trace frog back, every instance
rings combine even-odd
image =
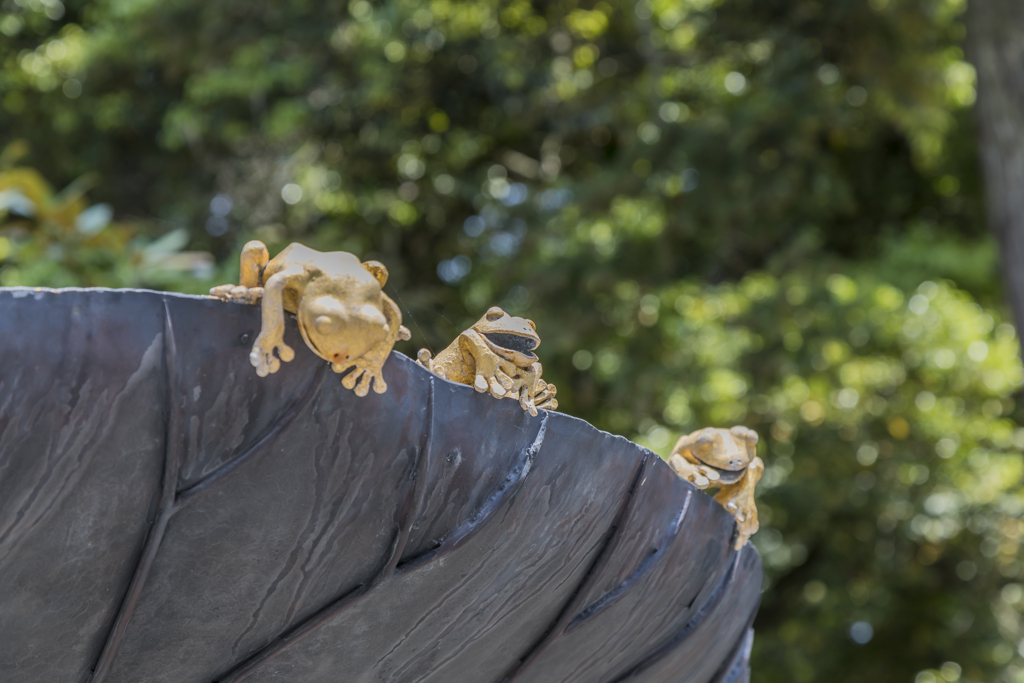
[[[292,243],[271,260],[264,269],[262,279],[264,285],[272,276],[283,273],[287,276],[287,283],[283,289],[283,306],[286,311],[297,313],[302,296],[313,281],[318,283],[317,289],[340,300],[349,302],[362,301],[374,303],[379,307],[381,291],[379,284],[373,275],[363,267],[357,256],[347,252],[321,252],[297,243]]]
[[[354,254],[339,251],[329,252],[321,252],[310,248],[298,243],[292,243],[270,260],[264,270],[262,279],[265,284],[272,276],[283,271],[295,272],[301,269],[308,275],[320,275],[337,276],[352,275],[362,269],[360,260]]]

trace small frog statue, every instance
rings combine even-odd
[[[386,267],[377,261],[362,262],[352,254],[344,252],[320,252],[293,242],[271,260],[267,248],[261,241],[251,241],[244,246],[241,256],[240,285],[227,284],[212,288],[209,294],[221,300],[255,304],[262,299],[262,327],[250,353],[250,360],[260,378],[277,372],[281,363],[294,359],[294,350],[284,342],[285,310],[295,314],[304,341],[315,354],[329,362],[336,374],[354,369],[342,379],[343,386],[361,397],[367,395],[371,386],[376,393],[385,393],[387,386],[380,372],[397,340],[409,340],[410,332],[402,323],[400,308],[381,290],[389,277]]]
[[[434,358],[428,349],[421,349],[418,354],[418,362],[438,376],[460,384],[471,385],[480,393],[489,392],[494,398],[511,398],[519,401],[521,407],[535,417],[539,408],[553,410],[557,408],[556,387],[541,379],[542,367],[533,351],[541,344],[533,321],[510,315],[501,308],[494,305],[482,317]]]
[[[756,454],[755,448],[759,436],[751,429],[741,426],[735,426],[730,429],[705,428],[679,438],[668,460],[670,467],[679,475],[701,489],[716,487],[720,488],[714,499],[725,507],[735,518],[738,526],[738,537],[735,545],[736,549],[740,549],[759,528],[758,518],[754,497],[755,486],[764,472],[764,463]]]

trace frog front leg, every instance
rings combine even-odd
[[[725,507],[735,518],[738,526],[738,537],[735,545],[736,549],[740,549],[759,528],[758,516],[754,497],[755,487],[764,472],[764,463],[759,457],[755,457],[748,466],[746,471],[740,480],[730,485],[723,486],[715,496],[715,500]]]
[[[303,270],[283,270],[270,277],[263,288],[262,305],[262,327],[250,354],[250,361],[261,378],[279,371],[281,361],[288,362],[294,358],[294,350],[283,341],[285,323],[283,303],[283,290],[290,280],[303,277]]]
[[[386,391],[387,385],[383,378],[382,368],[395,344],[398,340],[408,340],[412,337],[410,331],[402,325],[400,309],[388,296],[382,293],[382,310],[388,322],[388,333],[384,340],[374,345],[360,357],[341,363],[332,363],[332,371],[339,373],[354,369],[342,379],[342,385],[348,389],[354,389],[356,395],[362,397],[367,395],[371,386],[376,393],[381,394]]]
[[[512,377],[519,371],[511,362],[501,358],[487,347],[480,334],[470,329],[463,332],[459,337],[459,345],[464,355],[472,358],[474,375],[473,386],[476,391],[482,393],[489,393],[496,398],[504,398],[518,388]]]

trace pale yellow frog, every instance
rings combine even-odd
[[[760,528],[754,497],[755,486],[764,472],[764,463],[756,454],[755,448],[759,436],[751,429],[741,426],[735,426],[728,430],[712,428],[702,429],[680,438],[674,448],[668,462],[675,472],[701,489],[718,487],[720,491],[713,497],[735,517],[738,527],[737,550]]]
[[[377,393],[385,393],[387,386],[380,372],[397,340],[410,338],[409,330],[403,326],[400,309],[382,290],[389,273],[383,264],[373,261],[362,263],[355,255],[345,252],[320,252],[293,242],[271,260],[263,242],[251,241],[244,246],[241,256],[240,284],[214,287],[209,294],[223,300],[254,304],[262,300],[262,327],[250,353],[250,361],[261,378],[278,371],[281,361],[288,362],[294,358],[294,351],[284,341],[285,310],[295,314],[304,341],[315,354],[331,363],[332,369],[339,374],[351,370],[342,380],[343,386],[364,397],[371,387]]]
[[[556,387],[541,379],[542,367],[533,351],[539,346],[540,340],[533,321],[510,315],[496,305],[434,358],[426,348],[419,351],[418,362],[439,376],[457,383],[473,386],[479,393],[489,392],[494,398],[511,398],[519,401],[522,408],[535,416],[538,408],[553,410],[557,408]]]

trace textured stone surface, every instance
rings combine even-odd
[[[719,506],[673,474],[655,455],[567,415],[543,412],[532,418],[513,401],[500,401],[434,377],[397,352],[384,368],[388,393],[358,398],[305,347],[290,320],[288,342],[298,353],[275,375],[260,379],[247,361],[259,324],[259,309],[200,298],[140,291],[0,289],[0,633],[0,680],[12,683],[45,681],[204,682],[436,681],[440,683],[676,681],[746,681],[750,626],[759,601],[762,571],[754,549],[732,550],[733,519]]]

